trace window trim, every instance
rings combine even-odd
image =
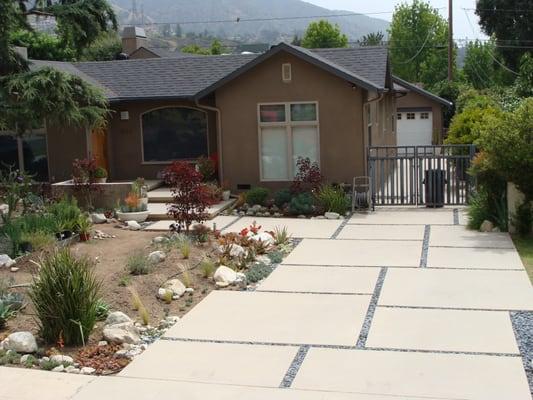
[[[190,106],[176,105],[167,105],[153,108],[145,111],[139,114],[140,137],[141,159],[141,165],[171,165],[174,161],[195,162],[197,158],[188,158],[165,161],[146,161],[144,151],[144,142],[143,121],[142,119],[145,114],[162,109],[173,108],[183,108],[190,109],[202,112],[206,118],[206,132],[207,156],[211,155],[211,151],[209,141],[209,135],[210,131],[209,122],[209,115],[207,111],[203,109],[195,107]]]
[[[259,182],[289,182],[293,181],[294,172],[293,169],[293,151],[292,128],[294,127],[309,126],[316,127],[316,140],[317,146],[316,150],[317,156],[317,163],[321,168],[320,134],[319,101],[313,101],[267,102],[257,103],[258,144]],[[285,127],[286,133],[288,136],[287,144],[288,164],[288,179],[284,180],[276,179],[263,179],[262,146],[262,127]],[[260,113],[262,105],[281,105],[282,103],[285,107],[285,114],[286,118],[285,122],[261,122]],[[295,104],[315,104],[316,114],[316,121],[292,121],[291,116],[290,107]]]

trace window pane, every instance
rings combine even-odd
[[[316,108],[316,104],[291,104],[291,121],[317,121]]]
[[[208,153],[207,142],[207,120],[206,115],[203,111],[186,108],[166,108],[164,109],[155,110],[143,115],[142,120],[143,137],[144,161],[169,161],[183,159],[194,159]]]
[[[5,170],[9,168],[10,166],[15,169],[19,169],[19,161],[18,156],[17,141],[15,137],[11,136],[0,135],[0,169]]]
[[[276,104],[274,105],[260,105],[260,122],[286,122],[285,109],[285,104]]]
[[[294,174],[297,172],[296,167],[297,157],[308,158],[313,162],[318,162],[318,158],[317,127],[312,127],[303,126],[301,127],[292,127],[293,153],[293,168]]]
[[[42,135],[37,135],[33,136],[25,136],[23,140],[24,165],[25,171],[33,175],[34,175],[33,179],[40,182],[48,181],[48,165],[46,141],[46,136]]]
[[[261,135],[261,151],[262,173],[262,179],[267,180],[288,180],[288,174],[287,135],[286,128],[282,127],[271,127],[267,128],[262,128]]]

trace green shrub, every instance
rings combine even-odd
[[[91,268],[93,264],[86,258],[75,258],[67,248],[46,256],[41,260],[38,274],[34,277],[29,294],[35,308],[36,316],[39,321],[40,333],[43,339],[49,343],[57,343],[61,338],[65,345],[84,345],[94,327],[96,321],[101,284],[97,280],[95,275]]]
[[[15,315],[15,312],[14,312],[9,304],[5,304],[4,302],[0,301],[0,329],[4,329],[7,322],[7,320]]]
[[[281,227],[276,226],[272,232],[271,233],[274,239],[274,243],[277,245],[284,245],[289,243],[291,236],[288,232],[287,228],[285,226]]]
[[[528,202],[524,202],[516,208],[516,213],[512,217],[512,221],[514,226],[516,230],[519,235],[524,237],[528,236],[531,232],[532,227],[533,223],[533,212],[531,208],[531,204]]]
[[[215,270],[215,265],[212,261],[208,259],[204,259],[200,264],[200,272],[201,270],[203,278],[208,278],[213,275],[213,274]]]
[[[478,230],[485,219],[490,221],[491,213],[489,202],[489,197],[487,191],[482,189],[471,195],[469,202],[468,209],[468,218],[469,216],[468,227],[472,229]]]
[[[269,276],[272,271],[272,268],[263,263],[254,263],[245,273],[247,281],[251,283],[255,283]]]
[[[102,321],[106,319],[109,313],[109,306],[103,299],[99,299],[97,302],[96,309],[96,317],[98,321]]]
[[[138,250],[128,257],[126,265],[128,272],[133,275],[145,275],[149,273],[152,269],[153,265],[150,261],[147,255],[140,250]]]
[[[331,185],[323,185],[319,190],[317,194],[317,198],[320,205],[325,211],[330,212],[334,212],[343,215],[347,212],[350,206],[350,202],[343,189],[338,187],[335,187]]]
[[[56,237],[51,233],[43,231],[35,231],[37,232],[24,233],[21,238],[22,242],[26,242],[30,244],[33,251],[39,251],[49,247],[55,243],[56,243]]]
[[[281,189],[274,194],[274,203],[277,207],[281,208],[287,204],[289,204],[292,198],[293,197],[291,192],[290,189]]]
[[[57,223],[56,233],[62,230],[69,230],[73,231],[76,227],[81,215],[81,211],[77,204],[77,200],[73,197],[69,199],[65,197],[60,200],[49,205],[46,211],[52,215]]]
[[[278,264],[282,262],[283,258],[283,254],[281,251],[277,250],[276,250],[267,254],[267,255],[273,264]]]
[[[296,215],[309,215],[314,213],[315,209],[314,205],[315,201],[311,193],[306,192],[295,195],[291,200],[289,207],[289,213]]]
[[[269,190],[265,188],[261,187],[255,187],[251,189],[246,193],[246,202],[251,205],[264,205],[269,195]]]

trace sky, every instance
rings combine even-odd
[[[403,2],[399,0],[372,0],[371,2],[358,0],[304,0],[305,1],[323,7],[334,10],[345,10],[360,13],[391,12],[387,14],[371,15],[370,16],[384,19],[390,21],[392,17],[392,12],[397,4]],[[459,39],[469,38],[467,39],[486,38],[486,36],[482,33],[478,24],[478,20],[473,10],[469,10],[465,11],[464,8],[475,8],[475,0],[453,0],[454,14],[454,38]],[[438,8],[441,14],[447,19],[448,13],[448,0],[427,0],[433,7]],[[470,24],[467,17],[465,13],[468,13]]]

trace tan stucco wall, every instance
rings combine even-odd
[[[433,119],[433,144],[442,144],[443,118],[443,112],[442,107],[440,104],[417,93],[409,92],[406,96],[400,97],[396,100],[397,108],[425,107],[429,107],[432,109]]]
[[[183,101],[146,101],[138,102],[123,103],[112,107],[114,111],[108,125],[108,154],[110,170],[110,178],[114,180],[128,180],[143,177],[147,179],[155,179],[160,171],[168,164],[143,163],[142,154],[141,114],[154,109],[175,106],[183,106],[197,108],[194,103]],[[207,111],[208,121],[209,153],[217,152],[216,139],[216,117],[214,112]],[[120,111],[129,111],[129,120],[120,120]],[[160,144],[165,147],[165,142]]]
[[[364,174],[365,164],[364,159],[365,139],[363,135],[366,130],[362,116],[363,100],[366,96],[366,91],[360,88],[354,88],[347,82],[287,53],[278,53],[226,85],[216,91],[216,103],[221,111],[223,174],[234,190],[240,184],[259,185],[272,188],[286,186],[288,182],[260,182],[258,119],[257,110],[258,103],[279,102],[317,101],[319,111],[320,163],[321,171],[330,182],[350,182],[354,176]],[[289,84],[282,81],[281,72],[283,63],[292,63],[292,80]]]
[[[71,178],[72,174],[72,164],[75,158],[87,158],[87,141],[86,130],[83,128],[76,128],[60,127],[51,125],[47,125],[47,136],[48,158],[50,178],[50,182],[57,182],[66,180]]]

